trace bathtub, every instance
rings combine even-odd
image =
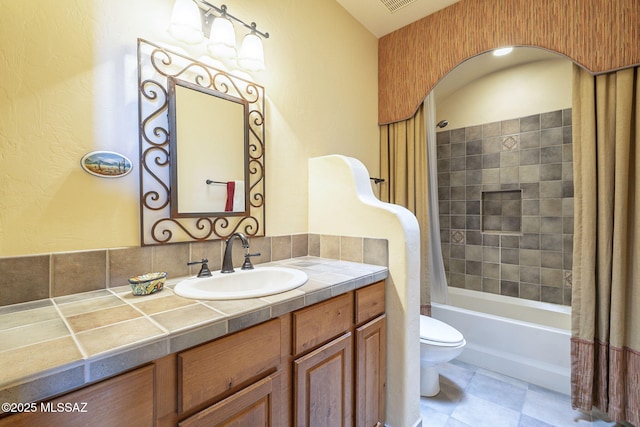
[[[531,301],[457,288],[448,287],[448,304],[432,303],[432,316],[449,324],[459,330],[464,336],[467,342],[466,348],[457,360],[465,362],[503,374],[565,394],[570,394],[570,359],[571,307]]]

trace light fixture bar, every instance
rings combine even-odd
[[[224,17],[230,18],[236,21],[252,31],[252,33],[256,33],[264,38],[269,38],[269,33],[257,30],[257,25],[254,21],[250,24],[246,23],[240,19],[232,15],[227,12],[227,6],[223,4],[220,8],[217,7],[205,0],[193,0],[197,5],[205,10],[205,14],[207,15],[211,14],[212,9],[219,14]]]

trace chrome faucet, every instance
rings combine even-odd
[[[232,273],[235,271],[233,267],[232,251],[233,243],[236,237],[240,239],[242,243],[243,248],[245,248],[245,255],[244,253],[245,260],[241,268],[241,269],[246,270],[254,268],[250,261],[250,257],[257,256],[261,253],[249,254],[249,242],[245,235],[241,232],[237,232],[232,234],[226,242],[225,252],[224,253],[222,266],[221,273]]]

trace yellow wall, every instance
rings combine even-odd
[[[3,24],[0,28],[0,205],[0,256],[6,256],[139,245],[137,69],[136,41],[138,37],[157,42],[169,42],[167,31],[173,0],[61,0],[56,2],[0,0]],[[307,232],[307,158],[336,153],[359,158],[371,172],[379,170],[377,112],[377,40],[333,0],[238,0],[226,2],[230,12],[272,35],[264,42],[267,70],[254,74],[255,81],[265,87],[267,97],[266,160],[267,234],[273,235]],[[134,172],[120,179],[104,179],[89,175],[80,169],[80,157],[92,150],[112,150],[124,154],[134,162]]]

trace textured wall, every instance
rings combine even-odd
[[[166,32],[174,0],[61,0],[56,2],[0,1],[0,159],[0,257],[138,245],[140,240],[138,178],[138,111],[136,41],[138,37],[160,43],[172,42]],[[232,14],[248,21],[254,20],[272,36],[264,44],[267,70],[255,75],[256,82],[266,87],[267,131],[266,139],[267,231],[272,236],[307,232],[307,157],[340,152],[360,159],[372,170],[378,170],[377,81],[377,39],[335,2],[320,0],[298,2],[237,0],[228,8]],[[80,169],[80,157],[92,150],[109,150],[123,153],[134,162],[134,171],[121,179],[104,179],[89,175]],[[205,50],[203,46],[179,46],[194,55]],[[238,27],[238,41],[243,33]],[[320,33],[323,37],[306,37]]]
[[[640,63],[640,2],[632,0],[463,0],[451,6],[383,37],[379,41],[379,123],[384,124],[406,119],[412,116],[427,94],[444,75],[467,58],[497,47],[507,45],[524,45],[537,46],[563,53],[595,74]]]

